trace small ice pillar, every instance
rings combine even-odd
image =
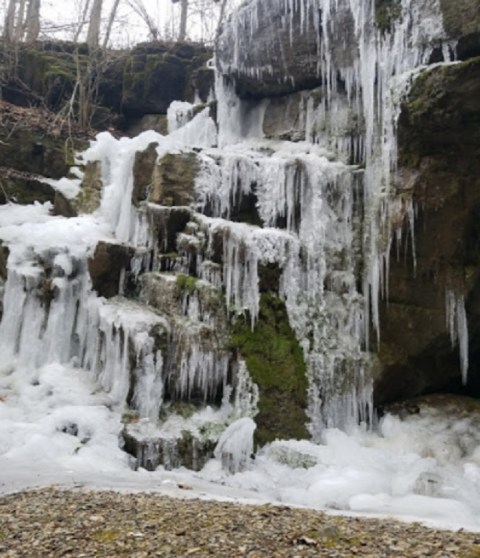
[[[169,134],[175,131],[184,126],[193,118],[194,112],[194,105],[188,102],[177,101],[173,101],[169,106],[167,112],[168,130]]]
[[[458,343],[460,359],[460,365],[463,385],[467,384],[469,361],[468,347],[469,343],[468,332],[468,325],[465,304],[464,295],[456,293],[447,289],[446,296],[446,310],[447,326],[449,330],[452,346],[453,349]]]
[[[232,423],[222,434],[215,449],[214,454],[215,458],[220,460],[224,469],[233,474],[245,470],[248,466],[253,450],[253,435],[256,428],[255,422],[251,418],[245,417]]]

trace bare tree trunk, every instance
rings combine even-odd
[[[221,0],[220,12],[217,24],[216,33],[216,37],[218,37],[220,33],[222,24],[225,16],[226,7],[228,2],[228,0]]]
[[[4,25],[4,38],[6,42],[10,42],[14,39],[15,21],[15,16],[17,4],[17,0],[10,0],[9,2]]]
[[[27,43],[32,43],[37,40],[40,32],[40,10],[41,0],[30,0],[29,2],[26,20],[26,34],[25,39]]]
[[[159,37],[159,30],[157,26],[153,20],[150,16],[147,10],[144,5],[142,0],[127,0],[129,5],[143,20],[147,26],[152,40],[156,41]]]
[[[102,6],[103,0],[94,0],[91,12],[90,13],[90,19],[87,34],[87,43],[90,47],[95,48],[99,46],[99,41],[101,21],[101,16]]]
[[[106,48],[109,40],[112,28],[120,1],[121,0],[115,0],[115,1],[111,10],[105,35],[105,37],[103,43],[103,48]]]
[[[18,9],[15,26],[14,34],[14,38],[15,42],[20,42],[23,37],[25,29],[25,4],[26,0],[20,0],[18,3]]]
[[[179,30],[178,41],[184,41],[186,38],[187,25],[188,13],[188,4],[189,0],[181,0],[181,10],[180,25]]]
[[[87,16],[90,5],[90,0],[86,0],[83,8],[81,16],[81,20],[78,22],[78,26],[74,35],[73,41],[78,43],[79,38],[84,26],[87,19]]]

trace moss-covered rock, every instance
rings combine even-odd
[[[156,162],[158,155],[156,150],[159,144],[155,143],[152,143],[145,150],[136,152],[135,155],[133,169],[133,181],[132,202],[136,205],[147,199],[150,188],[151,190],[152,185],[154,166]]]
[[[275,294],[263,294],[261,298],[259,318],[252,332],[250,321],[239,317],[233,325],[232,346],[241,358],[245,358],[251,378],[259,386],[259,413],[256,417],[257,429],[255,435],[257,445],[262,445],[278,438],[307,438],[305,409],[307,404],[307,388],[306,369],[302,351],[289,324],[284,303]]]
[[[73,206],[78,213],[93,213],[100,206],[102,189],[103,188],[101,162],[99,161],[95,161],[93,162],[88,162],[85,169],[83,178],[78,196],[74,199]]]
[[[69,167],[73,164],[73,149],[78,149],[86,144],[82,141],[76,141],[63,134],[52,134],[48,128],[33,127],[28,130],[26,121],[21,127],[12,127],[0,124],[0,161],[19,171],[40,175],[51,178],[60,178],[68,174]]]
[[[148,196],[148,201],[159,204],[169,206],[189,206],[192,202],[194,198],[194,183],[196,175],[198,171],[198,162],[195,153],[185,153],[173,154],[165,154],[155,167],[152,179],[152,184]]]
[[[457,53],[460,59],[466,59],[471,57],[480,55],[480,0],[457,0],[453,2],[450,0],[440,0],[445,29],[450,37],[458,41],[457,48]]]
[[[101,172],[101,161],[87,162],[84,170],[84,174],[78,194],[73,198],[67,198],[59,192],[56,191],[54,205],[54,214],[66,217],[74,217],[80,214],[90,214],[99,208],[101,201],[102,188],[103,186]]]
[[[172,100],[186,100],[193,101],[195,94],[195,83],[202,86],[202,93],[206,88],[198,73],[194,81],[193,75],[211,56],[211,51],[200,45],[184,44],[147,43],[137,46],[131,51],[125,66],[123,95],[122,104],[123,110],[129,117],[149,114],[165,114]]]
[[[12,49],[6,45],[0,45],[0,66],[2,70],[2,98],[10,102],[24,106],[45,106],[59,113],[59,124],[62,119],[62,111],[69,112],[68,118],[80,119],[80,92],[87,94],[88,110],[84,110],[87,105],[83,103],[82,122],[98,129],[115,128],[125,130],[129,128],[131,119],[140,119],[147,114],[165,114],[170,103],[174,100],[193,100],[197,94],[203,102],[207,102],[213,83],[213,71],[204,65],[213,53],[203,45],[154,42],[138,45],[130,51],[90,51],[86,45],[60,41],[46,41],[28,45],[17,45]],[[75,97],[70,107],[73,92]]]
[[[401,170],[397,183],[399,197],[409,196],[418,210],[415,221],[415,270],[411,243],[406,242],[401,251],[404,256],[397,258],[395,247],[391,259],[388,304],[382,309],[380,355],[383,370],[375,385],[375,396],[377,404],[436,391],[454,391],[480,395],[480,378],[478,371],[480,352],[477,341],[480,328],[480,173],[480,57],[459,64],[438,67],[424,72],[417,78],[403,107],[399,123],[399,161]],[[458,348],[452,348],[446,321],[446,293],[450,289],[465,297],[470,339],[470,372],[467,386],[462,386]],[[404,238],[410,238],[410,231],[404,230]]]
[[[23,172],[16,171],[15,169],[7,169],[0,167],[0,204],[12,202],[24,205],[36,202],[42,203],[47,201],[53,203],[55,198],[55,191],[53,187],[41,180],[40,177]]]

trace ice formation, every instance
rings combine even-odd
[[[448,289],[446,295],[446,308],[447,324],[453,349],[458,342],[460,361],[460,365],[462,377],[462,381],[464,385],[467,383],[468,369],[469,365],[468,344],[469,339],[467,317],[466,313],[464,296]]]

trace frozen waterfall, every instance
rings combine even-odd
[[[443,64],[453,62],[455,46],[446,39],[437,0],[400,0],[398,19],[390,30],[375,25],[375,4],[373,0],[252,0],[241,6],[228,23],[228,32],[218,39],[231,44],[228,65],[217,59],[216,122],[209,107],[174,101],[168,112],[169,135],[149,131],[128,139],[101,132],[84,153],[78,154],[77,175],[82,177],[88,164],[98,165],[103,190],[100,205],[93,213],[68,218],[52,214],[51,204],[0,207],[0,246],[6,259],[0,342],[0,469],[14,479],[33,459],[48,480],[50,468],[63,472],[64,478],[94,478],[93,486],[112,476],[132,486],[149,487],[167,477],[167,470],[188,466],[200,473],[168,472],[168,479],[224,487],[244,496],[315,507],[339,508],[367,513],[396,513],[479,527],[480,417],[466,417],[456,410],[454,418],[429,406],[403,421],[388,414],[377,424],[373,404],[375,353],[381,335],[380,300],[388,290],[389,259],[393,241],[401,241],[401,228],[406,223],[414,240],[414,208],[411,199],[393,200],[391,187],[397,169],[397,123],[403,98],[417,72],[429,63],[434,48],[443,52]],[[253,443],[262,394],[242,350],[232,348],[232,324],[244,318],[253,332],[261,320],[262,271],[273,270],[268,292],[274,292],[289,318],[286,319],[307,369],[308,388],[306,400],[310,441],[277,440],[259,449]],[[265,13],[277,14],[293,48],[294,31],[306,34],[313,29],[316,42],[316,78],[320,80],[321,95],[299,92],[298,126],[302,137],[265,137],[269,99],[242,99],[235,93],[235,74],[257,79],[272,75],[274,67],[256,66],[248,47]],[[468,324],[463,293],[449,290],[446,294],[447,326],[453,346],[459,346],[462,377],[466,381],[468,368]],[[114,267],[108,248],[127,255],[111,294],[101,293],[91,269]],[[143,183],[136,172],[140,154],[151,155],[151,172]],[[73,198],[78,193],[78,179],[57,182],[56,187]],[[436,516],[436,498],[444,504]],[[181,177],[170,191],[168,181]],[[346,43],[344,21],[351,32]]]

